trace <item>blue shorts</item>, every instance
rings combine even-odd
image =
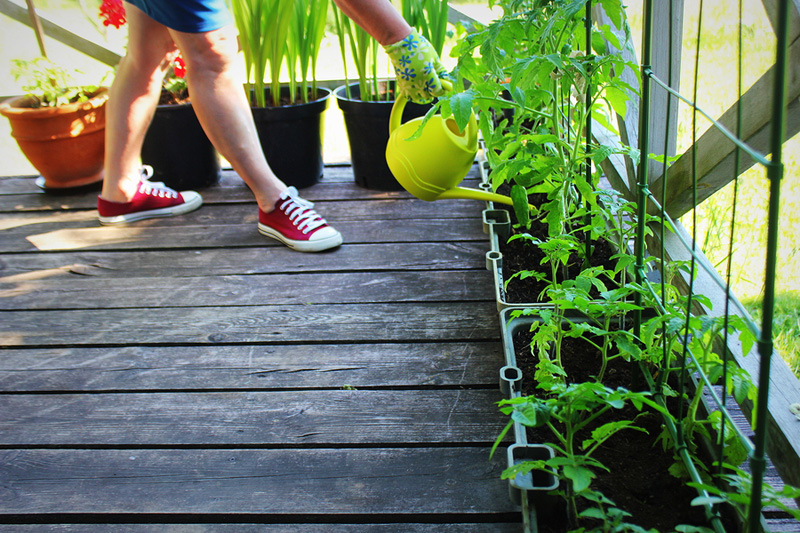
[[[201,33],[216,30],[233,22],[227,7],[226,0],[124,0],[139,8],[151,18],[169,28],[178,31],[188,33]]]

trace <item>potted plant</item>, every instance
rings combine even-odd
[[[377,61],[379,44],[362,29],[353,23],[338,9],[334,9],[335,19],[343,65],[345,65],[345,84],[334,91],[338,105],[343,114],[350,148],[352,167],[356,183],[362,187],[378,190],[404,190],[389,170],[385,157],[386,146],[389,139],[389,119],[394,101],[394,80],[382,80],[378,75]],[[429,40],[441,57],[447,19],[447,2],[440,0],[404,0],[402,7],[402,12],[407,21]],[[424,115],[432,106],[408,102],[403,111],[402,122]],[[357,70],[357,82],[350,83],[347,74],[348,49]]]
[[[153,167],[153,181],[159,181],[176,190],[198,190],[217,183],[220,179],[221,169],[219,157],[213,145],[205,133],[194,111],[185,79],[186,65],[178,53],[173,59],[162,83],[161,97],[144,139],[141,153],[142,163]],[[124,5],[119,0],[104,0],[100,6],[99,15],[104,25],[119,28],[127,22]]]
[[[305,2],[294,2],[290,0],[233,0],[232,8],[244,57],[248,81],[246,85],[251,102],[254,119],[265,156],[276,175],[288,185],[300,188],[311,186],[322,178],[323,171],[322,150],[323,114],[328,104],[329,90],[316,86],[316,58],[324,31],[328,10],[328,0],[316,0]],[[291,79],[288,86],[282,86],[280,76],[285,57]],[[308,86],[308,70],[313,81]]]
[[[16,79],[21,82],[26,95],[10,98],[0,104],[0,113],[10,120],[12,134],[24,154],[42,176],[36,180],[38,185],[49,191],[70,190],[76,187],[90,186],[101,182],[104,156],[105,106],[108,97],[107,88],[98,86],[76,86],[72,80],[72,74],[43,57],[28,61],[15,60],[12,72]]]
[[[193,109],[185,80],[185,65],[179,54],[174,59],[163,82],[160,100],[143,142],[141,155],[142,163],[153,167],[153,181],[160,181],[177,190],[198,190],[215,184],[220,180],[221,171],[220,160],[215,148],[205,133]]]

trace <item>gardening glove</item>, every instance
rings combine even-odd
[[[414,103],[422,104],[431,102],[434,97],[443,95],[452,85],[446,82],[443,88],[442,80],[448,78],[448,73],[441,63],[438,54],[428,40],[412,29],[411,34],[399,42],[384,47],[395,69],[397,84],[397,91]]]

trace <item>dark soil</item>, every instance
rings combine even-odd
[[[288,94],[283,94],[283,90],[280,97],[278,106],[273,105],[271,96],[268,96],[265,102],[265,107],[270,108],[272,107],[281,107],[306,103],[302,98],[299,92],[302,89],[298,89],[298,92],[294,98],[290,98]],[[315,101],[318,98],[317,93],[312,92],[312,89],[308,89],[307,94],[307,102]],[[256,107],[256,103],[253,99],[250,103],[252,107]]]
[[[545,255],[536,245],[524,239],[516,239],[506,243],[501,240],[499,248],[503,256],[503,280],[509,280],[505,288],[506,303],[519,304],[539,302],[541,293],[548,285],[548,281],[540,281],[533,277],[523,279],[511,277],[517,272],[541,268],[549,277],[549,265],[540,265]],[[590,266],[601,266],[610,270],[615,266],[611,258],[616,252],[608,241],[601,239],[591,243],[589,262]],[[529,229],[516,228],[517,219],[512,208],[509,213],[512,226],[511,235],[526,233],[542,241],[548,239],[548,225],[541,221],[533,221]],[[583,258],[575,254],[567,266],[558,272],[558,281],[575,278],[584,267]],[[529,202],[533,205],[542,205],[548,200],[543,193],[529,196]],[[497,191],[502,194],[509,194],[500,187]]]
[[[187,88],[178,93],[174,95],[172,92],[162,89],[158,105],[174,105],[188,103],[190,102],[189,94]]]

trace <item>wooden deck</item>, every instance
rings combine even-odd
[[[507,482],[499,480],[505,454],[489,459],[489,447],[505,421],[497,412],[499,367],[503,366],[497,313],[484,257],[489,242],[482,230],[479,203],[464,201],[425,203],[402,193],[381,193],[356,187],[349,167],[327,167],[324,182],[302,192],[345,236],[345,245],[330,253],[301,255],[257,234],[257,206],[238,176],[227,170],[220,185],[204,191],[205,207],[185,216],[139,222],[126,227],[100,227],[96,220],[96,192],[65,196],[42,194],[29,179],[0,177],[0,524],[33,524],[23,529],[163,531],[166,524],[193,524],[197,529],[228,531],[406,531],[520,532],[520,510],[509,500]]]

